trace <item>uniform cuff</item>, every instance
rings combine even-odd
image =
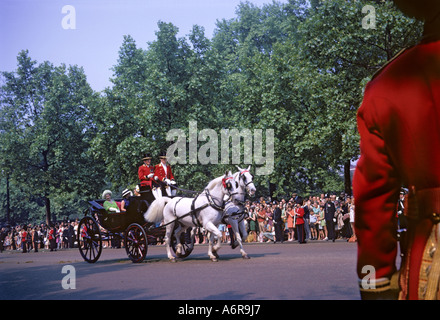
[[[399,277],[399,273],[396,271],[390,279],[388,278],[368,279],[368,281],[364,279],[359,279],[359,286],[361,298],[364,300],[396,300],[399,298],[399,294],[400,290],[398,282]]]

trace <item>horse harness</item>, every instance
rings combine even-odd
[[[244,171],[240,171],[239,175],[239,179],[243,179],[245,186],[246,188],[249,184],[253,183],[253,179],[252,179],[248,182],[246,182],[246,178],[244,174],[244,173],[248,173],[250,174],[249,170],[242,170]],[[252,178],[252,175],[251,176]]]
[[[225,207],[225,202],[223,199],[221,206],[216,202],[214,197],[210,194],[209,189],[206,188],[203,192],[198,194],[193,200],[191,206],[191,210],[187,213],[179,217],[177,217],[176,209],[177,205],[183,198],[182,196],[175,204],[174,207],[173,212],[176,217],[177,218],[159,227],[164,227],[172,223],[176,222],[181,223],[177,221],[191,214],[193,224],[198,227],[203,227],[203,226],[197,216],[197,213],[210,206],[218,211],[224,211]],[[195,202],[201,194],[205,194],[208,200],[208,203],[201,206],[202,207],[195,208]],[[229,189],[227,180],[233,179],[231,176],[222,180],[223,187],[227,189],[229,194],[229,198],[238,193],[239,192],[231,193],[230,194]],[[230,215],[222,216],[222,221],[227,218],[232,216],[241,215],[241,218],[239,222],[246,216],[242,213],[248,213],[245,211],[240,210],[239,212],[236,212]],[[234,199],[234,204],[241,201]],[[183,190],[193,193],[196,191],[187,190]],[[253,182],[246,183],[246,186]],[[233,219],[238,219],[237,217]]]
[[[203,226],[199,219],[197,214],[201,211],[209,206],[213,208],[218,211],[223,211],[225,207],[225,201],[221,200],[221,205],[215,201],[220,199],[214,197],[210,194],[209,189],[205,189],[202,193],[198,194],[193,200],[191,204],[191,210],[184,215],[177,218],[169,223],[175,222],[184,217],[191,215],[192,221],[195,226],[199,227]],[[198,197],[203,194],[207,197],[208,202],[200,207],[195,208],[195,202],[198,198]],[[176,210],[177,204],[184,198],[182,197],[175,203],[173,211],[175,216],[177,216]],[[236,193],[229,193],[229,197],[230,197]]]
[[[249,216],[248,212],[244,206],[245,202],[244,200],[233,199],[232,201],[227,201],[225,205],[225,214],[222,218],[222,222],[228,224],[227,219],[231,218],[235,220],[239,223]],[[249,184],[253,183],[252,179],[247,182],[244,173],[249,172],[248,170],[244,170],[239,173],[239,179],[243,179],[245,189]],[[246,192],[242,193],[237,191],[235,194],[246,194]]]
[[[225,214],[222,218],[222,222],[226,224],[230,224],[227,219],[232,218],[233,220],[237,220],[237,223],[239,223],[244,219],[248,217],[248,211],[242,205],[238,205],[232,201],[227,201],[225,205]]]

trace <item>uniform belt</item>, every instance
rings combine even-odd
[[[427,219],[431,219],[433,223],[437,224],[440,220],[440,188],[431,188],[416,190],[415,187],[411,187],[408,198],[408,209],[404,214],[410,219],[418,220]]]

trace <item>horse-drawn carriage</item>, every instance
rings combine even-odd
[[[103,244],[103,240],[119,239],[123,238],[125,250],[130,260],[136,263],[142,262],[146,257],[148,249],[148,245],[163,241],[165,233],[165,229],[153,223],[145,221],[143,215],[154,200],[151,191],[142,191],[140,196],[131,196],[129,205],[126,212],[122,213],[108,213],[103,206],[105,199],[89,201],[90,207],[85,211],[85,215],[80,221],[77,234],[80,253],[84,260],[90,263],[97,262],[102,252]],[[185,244],[183,255],[188,256],[191,252],[187,243],[189,238],[182,235],[181,241]],[[175,239],[172,239],[173,248],[175,251]]]
[[[246,189],[250,194],[256,192],[248,169],[242,169],[233,175],[230,172],[211,181],[206,188],[194,198],[175,197],[174,199],[163,197],[155,200],[151,191],[145,191],[140,197],[130,197],[130,205],[125,214],[109,213],[102,207],[104,200],[89,201],[91,206],[87,209],[78,227],[78,241],[80,253],[86,262],[95,263],[101,256],[103,236],[107,238],[123,233],[124,244],[128,257],[134,262],[142,262],[146,256],[149,243],[154,242],[159,238],[165,238],[167,254],[171,261],[176,261],[170,251],[171,247],[178,258],[185,258],[191,253],[194,247],[195,227],[203,226],[210,234],[208,255],[215,262],[218,256],[216,252],[220,247],[220,240],[213,246],[215,236],[220,239],[222,233],[216,228],[221,221],[229,218],[223,213],[226,195],[232,201],[243,203]],[[239,242],[243,257],[247,259],[247,254],[243,251],[239,229],[244,233],[244,222],[240,223],[235,217],[229,221]],[[156,225],[163,221],[162,225]]]

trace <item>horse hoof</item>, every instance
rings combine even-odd
[[[247,255],[242,256],[243,259],[249,259],[251,258]]]
[[[169,260],[171,261],[169,262],[175,263],[178,261],[174,258]]]
[[[218,262],[218,259],[216,258],[211,258],[211,261],[214,262]]]

